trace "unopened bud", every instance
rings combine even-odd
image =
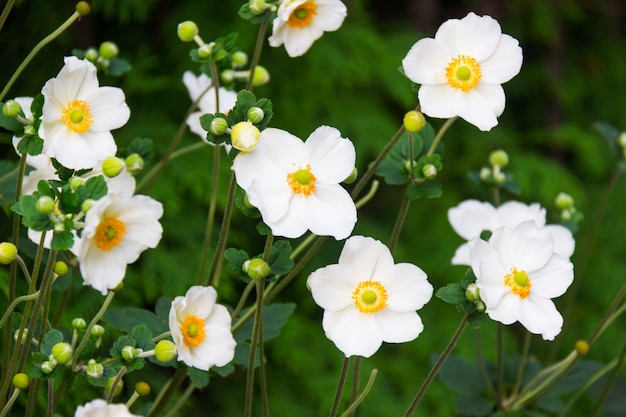
[[[486,307],[483,301],[477,301],[475,304],[476,310],[477,312],[481,312],[485,311]]]
[[[265,116],[264,112],[261,108],[254,106],[256,107],[252,107],[248,110],[247,115],[249,121],[255,124],[261,122]]]
[[[355,166],[350,174],[343,182],[343,183],[348,184],[350,184],[354,182],[358,176],[358,170]]]
[[[106,41],[101,44],[99,48],[99,55],[106,59],[111,59],[117,56],[119,52],[119,49],[117,45],[113,42],[109,41]]]
[[[425,126],[426,122],[424,116],[421,112],[415,111],[410,111],[405,114],[403,121],[404,128],[409,132],[413,133],[418,132]]]
[[[270,81],[270,75],[266,68],[259,65],[258,64],[255,68],[253,78],[253,86],[260,86],[266,84]]]
[[[95,202],[95,200],[91,199],[87,199],[82,203],[81,207],[81,211],[85,213],[89,211]]]
[[[139,396],[145,396],[149,395],[151,390],[149,384],[145,382],[141,381],[136,383],[135,388],[135,393],[136,391]]]
[[[244,52],[242,51],[238,51],[233,53],[232,58],[232,64],[233,68],[241,68],[243,67],[247,64],[248,60],[248,55]]]
[[[104,175],[108,178],[113,178],[119,175],[123,170],[125,166],[125,161],[117,157],[113,156],[109,156],[104,159],[102,166],[102,171]]]
[[[109,377],[105,386],[105,391],[109,396],[112,388],[114,383],[115,383],[116,377]],[[113,396],[117,396],[121,393],[124,384],[122,379],[120,379],[114,387]]]
[[[259,15],[263,13],[266,9],[267,8],[265,0],[250,0],[249,3],[249,8],[251,12],[255,15]]]
[[[125,158],[125,162],[126,168],[129,173],[134,176],[138,174],[143,170],[144,166],[144,160],[138,153],[134,153]]]
[[[137,357],[137,355],[141,354],[143,351],[142,349],[133,347],[134,346],[126,346],[122,349],[121,354],[122,358],[126,361],[131,361]]]
[[[95,325],[94,325],[91,331],[91,336],[95,338],[99,338],[103,336],[105,332],[105,330],[103,326],[97,324]]]
[[[17,101],[13,100],[7,100],[4,104],[2,108],[2,111],[5,117],[13,118],[19,115],[20,115],[21,111],[22,110],[20,105]]]
[[[487,167],[482,167],[479,173],[479,176],[482,181],[488,181],[492,174],[491,169]]]
[[[35,206],[37,212],[46,215],[54,211],[55,207],[55,202],[53,198],[49,196],[45,195],[39,198],[36,203]]]
[[[221,117],[216,117],[211,120],[211,122],[209,128],[209,132],[214,135],[216,136],[220,136],[226,133],[228,129],[228,124],[227,120]]]
[[[80,186],[84,185],[86,181],[84,178],[76,176],[72,176],[68,181],[70,188],[74,191],[80,187]]]
[[[618,142],[619,146],[623,149],[626,149],[626,132],[621,132],[619,136],[618,137]]]
[[[232,69],[228,69],[223,71],[220,73],[220,79],[223,83],[228,84],[232,83],[234,81],[235,77],[235,71],[231,70]]]
[[[426,179],[430,180],[434,179],[437,175],[437,168],[432,164],[427,164],[422,167],[422,173]]]
[[[76,318],[72,320],[72,324],[71,322],[73,328],[78,331],[83,331],[86,327],[86,321],[82,318]]]
[[[479,289],[476,284],[473,283],[468,285],[465,292],[465,296],[467,300],[472,302],[476,302],[480,300],[480,293]]]
[[[259,258],[254,258],[249,260],[245,261],[242,268],[245,273],[253,280],[262,279],[268,276],[271,272],[271,268],[268,263]]]
[[[185,21],[180,23],[177,27],[177,34],[180,40],[184,42],[190,42],[194,40],[195,36],[197,36],[199,32],[198,33],[198,28],[194,21]]]
[[[98,363],[93,359],[90,359],[87,364],[86,371],[87,375],[93,378],[99,378],[103,375],[104,371],[104,368],[102,364]]]
[[[572,218],[572,212],[569,210],[562,210],[560,214],[560,217],[562,221],[570,221]]]
[[[506,181],[506,175],[502,172],[499,171],[497,172],[494,171],[493,176],[495,182],[500,185],[504,184]]]
[[[14,333],[14,341],[15,339],[16,343],[21,344],[26,342],[28,334],[28,329],[24,328],[22,332],[21,340],[17,340],[21,338],[19,337],[20,331],[20,329],[17,329]]]
[[[574,200],[572,196],[566,193],[562,192],[561,192],[556,196],[555,201],[555,206],[561,210],[567,210],[573,207],[574,205]]]
[[[58,364],[63,365],[67,363],[71,359],[73,351],[72,350],[71,345],[65,342],[61,342],[54,345],[51,352],[54,359]]]
[[[0,264],[7,265],[14,261],[17,256],[17,247],[13,243],[7,242],[0,242]]]
[[[53,270],[55,274],[59,276],[63,276],[67,274],[69,270],[67,263],[63,261],[56,261],[53,266]]]
[[[232,129],[231,136],[231,142],[233,147],[243,152],[250,152],[255,148],[260,138],[260,130],[249,121],[238,122]]]
[[[177,348],[175,344],[171,341],[167,340],[161,340],[156,344],[155,349],[155,356],[158,361],[164,363],[169,362],[177,356]]]
[[[90,62],[95,63],[99,56],[99,54],[97,50],[95,48],[91,47],[87,49],[85,53],[85,59],[89,61]]]
[[[489,156],[489,161],[492,166],[494,166],[505,167],[509,162],[509,158],[507,153],[503,150],[494,150]]]
[[[19,373],[13,376],[12,382],[15,389],[24,390],[29,387],[29,378],[27,374],[23,373]]]
[[[49,374],[53,372],[55,368],[55,364],[54,361],[43,361],[41,365],[41,371],[45,374]]]
[[[212,42],[211,43],[202,45],[198,48],[198,56],[203,59],[205,59],[210,58],[211,54],[216,43]]]
[[[24,126],[24,135],[27,136],[33,136],[37,134],[37,130],[31,125],[28,125]]]
[[[58,222],[53,225],[53,231],[56,233],[61,233],[65,231],[66,230],[65,225],[63,222]]]
[[[578,355],[581,356],[586,356],[588,353],[590,348],[589,343],[585,340],[578,340],[575,344],[575,349]]]
[[[75,11],[81,16],[85,16],[89,14],[90,10],[90,4],[85,1],[81,1],[77,3],[75,7]]]

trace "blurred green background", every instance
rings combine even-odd
[[[511,159],[509,170],[522,187],[520,196],[503,196],[542,204],[555,219],[554,197],[561,191],[571,194],[585,217],[576,236],[575,283],[557,303],[566,318],[563,331],[552,344],[533,337],[530,354],[542,364],[568,354],[577,340],[588,337],[625,281],[626,261],[626,188],[616,169],[622,153],[592,128],[596,121],[606,121],[619,130],[625,129],[626,87],[626,2],[618,0],[570,1],[517,0],[501,1],[351,1],[345,1],[349,15],[339,31],[325,34],[302,58],[289,58],[283,48],[264,47],[261,64],[271,72],[271,83],[253,90],[258,97],[270,97],[275,108],[271,125],[305,138],[321,124],[335,126],[356,145],[358,170],[362,172],[401,124],[402,116],[418,103],[410,82],[398,71],[403,57],[418,39],[433,36],[438,26],[448,18],[461,18],[470,11],[495,17],[505,32],[518,39],[525,53],[521,73],[506,85],[507,106],[498,126],[486,134],[460,120],[445,134],[444,168],[439,177],[444,189],[443,198],[413,202],[395,254],[396,260],[420,265],[436,289],[462,279],[465,269],[448,263],[461,240],[447,223],[446,210],[468,198],[489,200],[492,194],[470,182],[466,173],[485,165],[490,151],[505,148]],[[132,63],[133,69],[121,78],[100,77],[100,83],[122,87],[132,114],[128,124],[114,133],[121,149],[136,136],[154,138],[157,157],[165,152],[191,102],[181,81],[184,70],[199,71],[188,55],[191,46],[176,38],[176,25],[183,20],[195,20],[205,41],[237,31],[240,49],[251,54],[258,27],[238,17],[239,2],[204,0],[93,0],[91,12],[37,56],[6,97],[37,95],[46,80],[56,75],[70,51],[113,41],[120,47],[120,56]],[[159,248],[145,252],[130,270],[114,306],[135,305],[152,309],[160,296],[181,296],[196,280],[210,193],[212,150],[209,146],[172,161],[150,194],[165,205],[164,236]],[[331,240],[278,299],[297,303],[297,310],[278,337],[267,344],[270,409],[273,416],[317,416],[328,414],[343,355],[322,335],[321,310],[314,304],[304,284],[308,272],[337,260],[342,244]],[[378,379],[357,416],[401,416],[430,368],[431,355],[442,351],[462,316],[435,297],[420,313],[426,329],[416,341],[401,345],[386,345],[372,358],[363,362],[363,375],[377,367]],[[18,0],[0,34],[0,81],[3,85],[32,47],[73,12],[72,1]],[[225,380],[215,378],[205,390],[196,392],[183,411],[185,415],[233,416],[242,414],[244,372],[240,370]],[[360,210],[355,232],[387,242],[404,192],[401,187],[382,186],[375,198]],[[588,359],[605,363],[618,356],[626,342],[625,321],[620,317],[592,347]],[[66,327],[74,316],[91,317],[99,307],[101,296],[93,290],[74,285],[63,296],[70,307],[60,323]],[[416,412],[417,416],[451,416],[457,394],[437,379]],[[229,245],[255,253],[262,251],[263,240],[255,234],[255,222],[235,211]],[[244,285],[226,269],[219,290],[221,303],[234,305]],[[623,416],[626,373],[623,368],[603,415]],[[587,416],[605,382],[604,378],[582,397],[572,416]],[[476,359],[475,331],[467,329],[454,353],[470,360]],[[491,323],[479,330],[486,359],[495,359],[495,326]],[[140,378],[164,382],[171,369],[153,367],[145,374],[129,374],[127,388]],[[506,334],[506,354],[519,353],[520,329],[514,326]],[[218,217],[223,209],[229,166],[223,154]],[[0,132],[0,154],[15,160],[8,133]],[[8,208],[2,207],[0,230],[2,240],[8,239],[10,219]],[[198,142],[198,138],[187,131],[180,146]],[[73,415],[72,407],[58,407],[61,415]],[[88,394],[70,391],[77,398],[90,398]],[[0,274],[5,287],[6,268]],[[437,129],[443,122],[430,120]]]

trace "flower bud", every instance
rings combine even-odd
[[[232,129],[231,138],[232,146],[237,149],[243,152],[250,152],[255,148],[260,138],[260,130],[249,121],[238,122]]]
[[[562,210],[560,214],[560,217],[562,221],[570,221],[572,218],[572,212],[569,210]]]
[[[487,167],[482,167],[479,173],[479,176],[482,181],[488,181],[491,176],[491,169]]]
[[[621,132],[619,136],[618,137],[618,142],[619,146],[623,149],[626,149],[626,132]]]
[[[105,330],[103,326],[97,324],[95,325],[94,325],[91,331],[91,336],[95,338],[99,338],[103,336],[105,332]]]
[[[46,215],[54,211],[55,207],[55,203],[54,199],[49,196],[45,195],[39,198],[36,203],[35,206],[37,212]]]
[[[23,373],[18,373],[13,377],[12,381],[13,385],[16,389],[23,390],[27,389],[29,386],[29,378],[27,374]]]
[[[109,377],[105,386],[105,391],[107,395],[109,395],[111,391],[112,386],[116,379],[116,377]],[[113,396],[118,396],[121,392],[123,388],[124,384],[122,379],[120,379],[115,386],[113,393]]]
[[[355,166],[350,174],[343,182],[343,183],[348,184],[350,184],[354,182],[358,176],[358,170]]]
[[[492,166],[495,166],[504,167],[508,165],[509,159],[508,154],[503,150],[497,150],[490,153],[489,157],[489,161]]]
[[[86,372],[89,377],[96,378],[96,379],[101,377],[102,376],[104,372],[104,368],[102,364],[98,363],[93,359],[89,359],[86,369]]]
[[[249,121],[255,124],[261,122],[265,116],[264,111],[260,108],[256,106],[252,107],[248,110],[247,115]]]
[[[232,64],[233,68],[241,68],[243,67],[247,64],[248,60],[248,55],[244,52],[242,51],[238,51],[233,53],[232,58]]]
[[[476,284],[473,283],[468,285],[465,292],[465,296],[468,301],[475,302],[480,301],[480,293],[479,289]]]
[[[119,52],[119,49],[117,45],[113,42],[109,41],[105,41],[100,45],[99,50],[99,54],[105,59],[111,59],[117,56]]]
[[[54,265],[53,266],[53,272],[59,276],[63,276],[67,274],[69,270],[68,265],[63,261],[56,261]]]
[[[251,12],[255,15],[260,15],[267,9],[265,0],[249,0],[249,8]]]
[[[502,172],[499,171],[497,172],[494,171],[493,176],[495,182],[500,185],[504,184],[506,181],[506,175]]]
[[[134,153],[125,158],[125,162],[126,168],[129,173],[134,176],[138,174],[143,170],[144,166],[144,160],[138,153]]]
[[[55,364],[54,361],[43,361],[41,365],[41,371],[45,374],[49,374],[53,372],[55,368]]]
[[[177,348],[175,344],[171,341],[167,340],[161,340],[156,344],[155,349],[155,356],[158,361],[164,363],[169,362],[177,356]]]
[[[81,207],[81,211],[85,213],[89,211],[95,202],[95,200],[91,199],[87,199],[82,203]]]
[[[270,79],[270,75],[266,68],[258,65],[255,68],[253,78],[253,86],[260,86],[268,83]]]
[[[226,133],[228,129],[228,124],[227,120],[221,117],[215,117],[211,122],[209,128],[209,132],[214,135],[216,136],[220,136]]]
[[[2,111],[5,117],[13,118],[19,115],[20,115],[21,111],[22,110],[20,105],[17,101],[13,100],[7,100],[4,104],[2,108]]]
[[[99,56],[99,54],[97,50],[95,48],[91,47],[87,49],[85,53],[85,59],[89,61],[90,62],[95,63],[97,60]]]
[[[129,346],[126,346],[122,349],[121,354],[122,358],[126,361],[131,361],[134,359],[144,351],[142,349],[133,347],[128,345]]]
[[[576,351],[579,356],[585,356],[588,354],[590,347],[588,342],[584,340],[578,340],[575,344],[575,349]]]
[[[37,130],[31,125],[28,125],[24,126],[24,135],[27,136],[33,136],[37,134]]]
[[[84,184],[86,181],[83,177],[74,176],[70,178],[68,182],[70,186],[70,188],[74,191]]]
[[[123,170],[125,166],[125,161],[117,157],[113,156],[109,156],[105,158],[102,164],[102,170],[104,175],[108,178],[113,178],[119,175]]]
[[[17,329],[14,334],[14,340],[19,344],[25,343],[27,338],[28,333],[28,329],[24,328],[26,329],[23,329],[22,336],[20,341],[18,341],[20,330],[21,329]]]
[[[477,313],[478,312],[482,312],[485,311],[486,307],[483,301],[477,301],[475,304]]]
[[[86,321],[82,318],[76,318],[72,320],[72,324],[71,322],[73,328],[78,331],[84,331],[86,327]]]
[[[213,42],[208,43],[210,44],[205,44],[201,45],[198,49],[198,56],[203,59],[211,58],[209,57],[211,56],[215,43]]]
[[[63,365],[67,363],[72,358],[73,351],[69,343],[61,342],[54,345],[51,352],[54,359],[58,364]]]
[[[405,114],[403,121],[404,128],[409,132],[414,133],[419,132],[425,126],[426,122],[424,116],[421,112],[415,111],[410,111]]]
[[[422,167],[422,173],[426,179],[430,180],[434,179],[437,175],[437,168],[432,164],[427,164]]]
[[[192,21],[185,21],[180,23],[177,27],[177,34],[180,40],[184,42],[188,42],[193,41],[195,37],[199,33],[197,25]]]
[[[81,16],[85,16],[89,14],[90,10],[90,4],[85,1],[80,1],[76,4],[75,9],[75,11]]]
[[[235,73],[232,69],[228,69],[223,71],[222,71],[220,75],[220,79],[223,83],[228,84],[232,83],[234,81],[235,77]]]
[[[66,230],[65,225],[64,223],[60,222],[53,224],[53,231],[56,233],[61,233],[65,231]]]
[[[139,396],[146,396],[150,394],[151,389],[149,384],[145,382],[141,381],[140,381],[136,383],[135,388],[135,393],[136,391]]]
[[[17,247],[13,243],[7,242],[0,242],[0,264],[7,265],[14,261],[17,256]]]
[[[271,272],[271,268],[268,263],[259,258],[254,258],[249,260],[245,261],[242,268],[245,273],[253,280],[262,279],[268,276]]]
[[[571,209],[574,205],[574,200],[572,196],[566,193],[562,192],[561,192],[556,196],[555,201],[555,206],[561,210],[567,210]]]

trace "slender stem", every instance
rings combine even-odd
[[[504,353],[503,338],[504,334],[503,325],[497,323],[497,354],[496,377],[496,382],[497,400],[498,406],[501,410],[502,408],[505,397],[504,392]]]
[[[618,307],[622,299],[626,294],[626,284],[620,290],[614,299],[612,303],[605,314],[605,315],[596,328],[593,333],[588,340],[589,345],[593,344],[595,341],[609,324],[617,317],[613,314]]]
[[[24,417],[33,417],[36,415],[35,412],[37,401],[38,396],[34,395],[39,391],[40,384],[44,381],[41,379],[34,379],[30,383],[28,391],[28,395],[25,408]],[[36,417],[39,417],[38,413]]]
[[[255,69],[259,62],[265,39],[265,34],[267,30],[268,25],[273,14],[268,12],[263,20],[260,25],[256,41],[255,47],[251,61],[250,68],[250,75],[246,87],[247,90],[251,91],[253,87],[253,81]]]
[[[403,201],[400,207],[393,230],[391,235],[389,247],[392,254],[396,246],[402,229],[408,213],[411,202],[411,200],[408,196],[404,195]]]
[[[609,393],[619,373],[620,368],[624,361],[626,353],[626,346],[625,346],[619,359],[620,360],[613,360],[589,378],[584,387],[582,387],[580,392],[587,389],[596,381],[613,367],[613,373],[612,373],[609,381],[605,387],[594,409],[590,415],[590,417],[594,417],[598,415],[602,405]],[[562,416],[565,416],[565,411],[569,409],[573,403],[571,400],[566,406]],[[574,400],[578,397],[579,393],[577,392],[572,399]]]
[[[19,166],[16,168],[0,178],[0,184],[2,184],[8,181],[19,172]]]
[[[244,417],[252,417],[252,402],[254,387],[254,375],[256,355],[256,348],[259,341],[259,336],[261,329],[261,325],[263,317],[263,305],[264,279],[260,279],[256,281],[257,297],[255,314],[250,345],[250,349],[247,373],[244,409]],[[260,358],[261,362],[264,358]]]
[[[8,320],[9,317],[13,311],[16,306],[20,303],[25,301],[29,301],[35,299],[39,295],[40,291],[31,294],[25,295],[15,298],[11,304],[7,308],[5,313],[0,321],[0,328],[2,328]]]
[[[174,417],[177,413],[182,407],[184,405],[188,403],[188,400],[191,395],[195,389],[195,386],[191,383],[186,389],[180,398],[165,416],[166,417]]]
[[[237,305],[232,314],[232,318],[237,318],[241,312],[250,293],[255,286],[255,282],[254,281],[250,281],[246,286],[243,291],[239,301]]]
[[[198,284],[202,283],[205,277],[211,239],[216,209],[219,181],[220,154],[221,148],[220,146],[215,146],[213,150],[213,169],[211,186],[210,191],[210,195],[209,208],[207,218],[207,223],[206,227],[201,260],[198,277]]]
[[[264,353],[263,330],[263,321],[261,321],[260,326],[260,333],[261,335],[259,343],[259,355],[260,359],[259,368],[259,374],[261,395],[263,412],[264,417],[269,417],[269,404],[267,384],[266,368],[264,359],[265,355]]]
[[[231,174],[225,209],[222,222],[222,225],[218,239],[215,254],[209,272],[206,278],[207,285],[212,285],[216,287],[219,285],[219,278],[223,261],[223,257],[227,241],[233,207],[235,198],[236,186],[234,171]]]
[[[6,417],[11,409],[20,392],[20,390],[16,388],[15,387],[10,397],[4,406],[4,407],[0,413],[0,417]],[[7,379],[11,379],[9,378],[7,377]]]
[[[344,359],[340,373],[336,391],[335,394],[329,417],[336,417],[338,412],[339,405],[341,398],[346,379],[347,373],[349,368],[350,358],[346,357]]]
[[[355,359],[353,371],[352,382],[352,387],[351,404],[352,404],[349,408],[344,414],[347,417],[353,417],[356,410],[356,405],[361,402],[357,400],[359,399],[360,372],[362,357],[358,356]],[[375,369],[371,372],[375,375]],[[366,386],[366,388],[364,391],[369,391]],[[370,379],[372,379],[372,374],[370,374]]]
[[[80,343],[74,352],[72,359],[71,364],[73,367],[76,363],[81,353],[90,337],[93,327],[97,324],[104,314],[108,308],[115,295],[115,291],[110,291],[105,299],[101,308],[93,318],[85,330],[84,335]]]
[[[161,414],[165,406],[172,396],[177,390],[181,383],[183,382],[187,375],[187,369],[184,367],[179,367],[173,376],[161,390],[148,413],[145,417],[155,417]]]
[[[20,65],[6,84],[4,89],[0,93],[0,102],[5,97],[10,88],[25,68],[39,51],[62,33],[73,23],[80,17],[79,12],[74,12],[69,18],[54,31],[39,42],[31,51]]]
[[[16,0],[8,0],[0,16],[0,30],[1,30],[12,8],[15,1]]]
[[[489,395],[493,395],[494,390],[492,381],[488,374],[486,367],[486,363],[483,355],[481,339],[479,330],[475,330],[475,335],[476,351],[478,367],[482,378]]]
[[[114,380],[111,385],[107,394],[106,402],[110,404],[112,400],[115,395],[115,391],[118,384],[119,384],[127,370],[126,366],[122,366],[116,375]]]
[[[526,363],[528,356],[531,341],[531,337],[532,337],[530,332],[526,332],[525,335],[523,348],[521,357],[518,366],[516,378],[514,386],[512,393],[512,396],[516,396],[519,391],[524,373]]]
[[[48,379],[47,384],[47,404],[46,417],[52,417],[53,415],[54,410],[55,406],[54,387],[54,379],[50,378],[52,379]]]
[[[403,417],[408,417],[413,414],[419,403],[441,367],[454,348],[466,327],[468,323],[468,315],[466,314],[463,318],[457,329],[453,335],[450,341],[430,371]]]
[[[368,381],[364,389],[361,393],[351,404],[348,408],[340,417],[349,417],[353,416],[358,406],[365,398],[373,386],[377,373],[377,369],[373,369],[370,374]]]
[[[355,202],[355,206],[358,210],[360,208],[372,199],[377,191],[380,183],[376,180],[373,180],[370,189],[366,195],[359,200]]]
[[[426,156],[432,156],[436,149],[443,136],[451,125],[455,122],[458,117],[454,117],[446,120],[446,122],[445,122],[437,133],[428,151]]]

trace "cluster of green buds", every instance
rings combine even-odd
[[[113,178],[118,176],[125,170],[134,176],[138,175],[144,168],[144,159],[137,153],[133,153],[125,158],[121,158],[116,156],[110,156],[105,159],[102,164],[102,173],[108,178]]]
[[[507,179],[506,174],[501,170],[508,165],[509,161],[508,154],[503,150],[494,150],[489,156],[489,167],[483,167],[480,171],[479,175],[481,180],[486,183],[498,186],[504,185]]]
[[[559,212],[559,216],[561,221],[566,222],[570,222],[575,224],[579,223],[582,219],[582,213],[576,208],[574,200],[572,196],[564,192],[560,192],[555,199],[555,204]]]
[[[121,356],[126,362],[130,362],[135,359],[139,357],[143,352],[143,349],[134,347],[134,346],[127,345],[122,348],[121,352]]]
[[[52,348],[51,352],[47,360],[41,363],[41,371],[45,374],[49,374],[53,372],[58,365],[65,365],[69,363],[72,358],[73,352],[72,346],[68,343],[64,342],[60,342],[55,344]]]
[[[96,361],[95,359],[90,359],[84,367],[84,370],[89,377],[96,379],[101,378],[104,373],[104,366]]]
[[[252,85],[256,87],[261,86],[267,84],[270,80],[270,75],[267,69],[264,66],[256,65],[252,74],[250,70],[241,70],[237,71],[233,69],[226,69],[220,73],[220,79],[223,83],[227,84],[231,84],[237,80],[242,81],[248,81],[252,76]]]
[[[485,306],[484,302],[480,299],[480,292],[478,286],[474,283],[472,283],[467,286],[465,293],[465,296],[467,300],[474,303],[476,307],[476,311],[481,312],[485,311]]]
[[[29,137],[37,135],[37,131],[34,125],[34,117],[26,117],[22,107],[16,100],[11,99],[2,104],[2,113],[5,117],[13,119],[18,123],[14,128],[11,128],[18,137]],[[20,128],[23,128],[23,135]]]

